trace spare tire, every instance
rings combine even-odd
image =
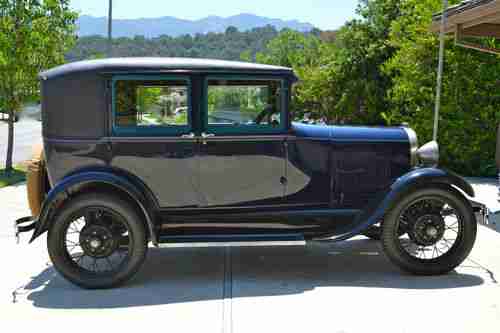
[[[32,216],[34,217],[39,216],[42,204],[50,188],[46,166],[43,151],[43,147],[36,147],[33,157],[29,162],[27,166],[27,193],[28,201]]]

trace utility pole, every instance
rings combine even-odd
[[[108,36],[107,55],[108,57],[112,57],[112,0],[109,0],[108,17]]]
[[[439,55],[439,62],[437,76],[436,101],[435,102],[434,126],[433,133],[433,140],[437,141],[438,136],[439,116],[441,104],[442,85],[442,81],[444,62],[445,35],[446,21],[446,12],[448,8],[448,0],[443,0],[443,10],[441,20],[440,42]]]

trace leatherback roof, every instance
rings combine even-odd
[[[82,61],[65,64],[43,72],[39,75],[41,79],[48,79],[69,74],[87,72],[103,72],[126,71],[140,72],[141,71],[182,70],[207,71],[216,71],[272,73],[279,73],[293,75],[293,71],[291,68],[243,62],[219,60],[207,59],[181,58],[142,57],[140,58],[113,58]]]

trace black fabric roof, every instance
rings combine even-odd
[[[454,6],[448,8],[446,12],[446,16],[449,17],[464,12],[473,8],[478,7],[495,1],[497,0],[466,0]],[[442,15],[442,13],[438,13],[433,16],[433,20],[436,21],[441,19]]]
[[[177,70],[212,71],[245,72],[274,73],[280,73],[293,75],[292,68],[243,62],[207,59],[179,58],[141,57],[143,58],[115,58],[92,60],[75,62],[56,67],[52,69],[40,73],[40,78],[45,79],[49,79],[69,74],[88,72],[104,72],[125,71],[138,72],[142,71]]]

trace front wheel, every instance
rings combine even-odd
[[[49,254],[56,270],[73,283],[84,288],[94,289],[115,287],[131,278],[139,268],[144,261],[147,249],[147,243],[144,225],[136,211],[127,201],[110,195],[89,193],[77,196],[64,205],[52,224],[48,234],[47,243]]]
[[[450,272],[464,261],[472,249],[476,238],[477,226],[472,208],[465,198],[457,191],[451,188],[439,187],[416,190],[401,200],[387,215],[384,222],[381,238],[384,251],[390,260],[404,270],[417,275],[438,275]],[[398,231],[402,229],[406,231],[403,235]]]

